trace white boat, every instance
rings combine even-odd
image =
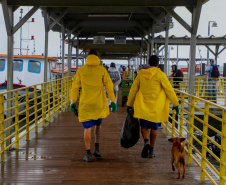
[[[35,84],[39,84],[44,82],[44,56],[38,55],[14,55],[13,68],[13,88],[15,89],[28,86],[31,86]],[[0,90],[2,89],[6,89],[7,87],[7,55],[3,54],[0,54]],[[50,81],[54,79],[54,72],[50,71],[56,69],[56,63],[59,60],[48,56],[47,72],[47,81]]]

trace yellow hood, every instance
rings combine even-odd
[[[160,69],[156,67],[151,67],[147,69],[141,69],[139,72],[139,74],[147,79],[151,79]]]
[[[96,55],[90,54],[92,55],[88,55],[87,59],[85,64],[88,65],[93,65],[91,66],[100,65],[100,60]]]

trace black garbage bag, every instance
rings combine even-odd
[[[138,141],[140,137],[140,127],[139,120],[133,117],[133,109],[131,113],[130,111],[127,115],[121,130],[120,137],[120,143],[122,147],[126,148],[130,148],[134,146]]]

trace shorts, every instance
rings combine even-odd
[[[156,130],[160,127],[161,127],[161,123],[156,123],[141,119],[140,118],[140,123],[141,127],[143,127],[147,129],[151,129]]]
[[[102,119],[97,119],[99,120],[91,120],[84,122],[82,122],[84,128],[87,129],[92,127],[96,125],[96,126],[100,126],[102,123]]]

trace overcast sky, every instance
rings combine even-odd
[[[221,37],[226,35],[226,20],[225,22],[226,14],[225,8],[226,6],[226,0],[210,0],[209,2],[203,5],[197,35],[200,35],[204,37],[208,37],[208,21],[216,21],[219,27],[211,27],[210,31],[212,36]],[[32,34],[35,38],[35,44],[36,54],[40,55],[40,54],[44,53],[44,20],[41,15],[41,11],[39,10],[31,17],[35,18],[35,23],[27,23],[23,25],[23,39],[30,39]],[[60,56],[60,38],[59,33],[54,32],[50,31],[49,38],[49,56]],[[7,37],[4,19],[1,5],[0,6],[0,54],[4,54],[7,53]],[[169,30],[169,36],[174,35],[180,37],[187,35],[190,37],[190,33],[185,29],[173,18],[174,28]],[[191,15],[186,8],[181,7],[176,9],[176,11],[190,26],[191,20]],[[179,46],[179,57],[189,57],[189,46]],[[200,59],[200,53],[204,59],[206,56],[207,51],[206,47],[200,46],[199,49],[201,50],[199,55],[198,46],[197,48],[196,57]],[[22,44],[23,48],[30,48],[29,55],[33,50],[34,46],[34,42],[32,41],[27,42],[23,40]],[[20,42],[20,31],[18,30],[15,35],[14,40],[14,48],[19,48]],[[223,65],[221,64],[226,63],[226,49],[219,55],[218,64]],[[19,14],[20,8],[14,13],[14,25],[19,21],[20,12]],[[174,49],[170,51],[170,57],[177,57],[177,47],[173,45]],[[32,7],[22,7],[24,10],[23,16]],[[13,54],[18,54],[19,50],[15,49]],[[214,57],[210,52],[210,58],[214,58]],[[66,44],[65,52],[67,53],[67,46]],[[161,33],[161,35],[165,36],[164,32]],[[211,47],[214,51],[215,51],[215,47]],[[23,54],[26,54],[26,51],[23,51]],[[220,51],[223,47],[222,45]],[[75,54],[75,49],[73,51]]]

